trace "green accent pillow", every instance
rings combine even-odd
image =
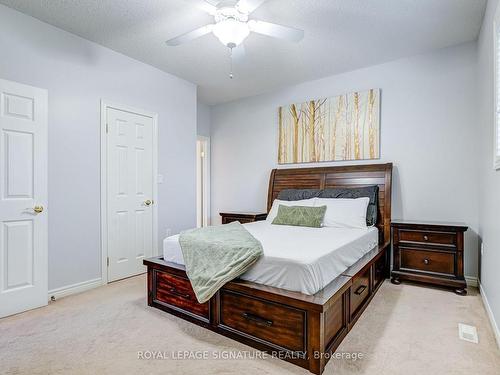
[[[271,224],[313,227],[318,228],[320,227],[326,212],[327,206],[314,207],[308,206],[291,206],[279,205],[277,215]]]

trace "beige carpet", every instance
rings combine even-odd
[[[269,374],[307,374],[303,369],[276,359],[212,359],[225,354],[255,355],[253,349],[146,306],[145,278],[141,276],[112,284],[78,295],[60,299],[46,307],[0,320],[0,374]],[[479,295],[473,291],[465,298],[446,291],[406,284],[395,286],[386,282],[356,325],[337,351],[344,352],[361,352],[365,357],[357,360],[330,360],[324,374],[485,374],[500,374],[500,356]],[[478,329],[480,343],[475,344],[458,340],[458,322],[475,325]],[[173,352],[195,350],[211,359],[162,359]],[[157,359],[138,359],[138,351],[144,351],[148,357],[148,351],[159,351],[163,354]]]

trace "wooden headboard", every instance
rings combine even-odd
[[[378,212],[377,226],[379,230],[379,243],[384,244],[390,240],[391,208],[392,164],[393,163],[381,164],[309,168],[272,169],[270,178],[268,195],[267,209],[269,213],[273,200],[277,197],[280,191],[286,189],[319,189],[339,187],[359,187],[373,185],[379,185]]]

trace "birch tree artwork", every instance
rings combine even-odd
[[[314,100],[303,103],[280,107],[278,111],[279,127],[279,139],[278,160],[279,164],[314,162],[376,159],[380,158],[380,89],[371,89],[366,91],[350,93],[326,99]]]

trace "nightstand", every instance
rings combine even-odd
[[[219,213],[222,218],[222,224],[227,224],[231,222],[238,221],[243,224],[246,223],[265,220],[267,217],[267,213],[242,212],[231,212],[227,213]]]
[[[401,280],[409,280],[452,288],[460,295],[466,295],[466,283],[464,277],[464,234],[469,228],[462,224],[407,221],[393,221],[391,225],[392,229],[393,255],[393,270],[391,274],[393,284],[400,284]]]

